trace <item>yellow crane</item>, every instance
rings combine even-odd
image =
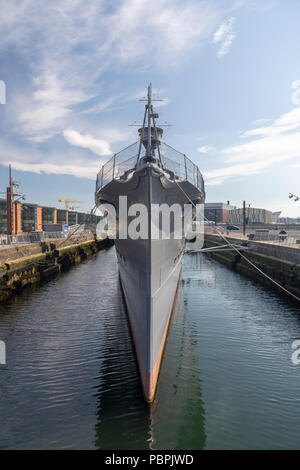
[[[67,198],[61,198],[63,199],[59,199],[58,202],[64,202],[65,204],[66,211],[67,210],[74,210],[75,208],[75,206],[70,206],[70,204],[77,203],[82,203],[82,201],[75,200]]]

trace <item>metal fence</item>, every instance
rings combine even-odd
[[[165,171],[171,171],[177,179],[188,181],[204,192],[204,181],[201,173],[196,165],[185,155],[172,148],[172,147],[162,142],[160,145],[160,154],[162,166]],[[123,150],[113,156],[107,163],[103,165],[97,176],[96,187],[96,191],[97,191],[114,179],[122,178],[123,175],[126,176],[128,172],[133,171],[136,167],[138,158],[140,142],[135,142],[135,143]]]
[[[296,231],[289,234],[284,235],[275,230],[270,233],[246,233],[246,235],[243,235],[242,231],[231,231],[227,232],[226,228],[219,226],[209,225],[205,225],[205,233],[209,235],[209,234],[220,235],[221,232],[226,238],[232,239],[236,239],[242,241],[250,241],[259,242],[282,246],[287,246],[295,248],[300,248],[300,231],[298,236]]]
[[[5,247],[13,245],[22,245],[46,241],[53,239],[62,239],[67,237],[67,233],[63,232],[33,232],[28,234],[6,235],[0,235],[0,247],[4,248]]]
[[[272,244],[288,246],[292,246],[296,248],[300,248],[300,234],[298,238],[287,234],[286,235],[276,234],[248,234],[247,237],[250,241],[254,241],[272,243]]]
[[[135,142],[135,143],[124,149],[118,153],[113,156],[108,162],[103,165],[97,176],[96,189],[97,191],[111,181],[122,176],[125,172],[136,167],[137,160],[139,151],[139,142]]]
[[[161,143],[160,148],[160,152],[162,164],[164,169],[168,171],[172,171],[176,177],[182,180],[188,181],[203,191],[204,189],[204,182],[203,177],[198,167],[185,155],[179,152],[167,144],[165,143]]]
[[[45,242],[50,241],[56,239],[64,239],[69,237],[73,235],[78,236],[93,234],[95,231],[96,224],[84,224],[82,225],[78,225],[70,226],[68,232],[34,232],[12,235],[0,235],[0,248],[4,248],[9,246],[18,245],[24,245],[34,243]]]

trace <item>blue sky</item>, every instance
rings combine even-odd
[[[0,78],[6,85],[6,104],[0,104],[1,121],[0,148],[0,190],[4,191],[7,181],[7,164],[12,163],[15,178],[19,181],[28,201],[59,206],[57,199],[67,197],[83,201],[82,208],[89,210],[93,204],[96,171],[113,154],[136,140],[136,128],[127,125],[142,118],[143,108],[138,99],[144,95],[149,81],[153,83],[154,93],[168,100],[158,110],[162,121],[167,121],[174,126],[165,130],[164,141],[190,156],[204,174],[208,201],[228,201],[239,206],[244,199],[253,206],[282,211],[283,215],[300,216],[300,205],[288,199],[288,192],[300,193],[300,63],[299,59],[300,29],[300,2],[296,0],[205,0],[135,0],[105,1],[53,0],[49,2],[0,0]]]

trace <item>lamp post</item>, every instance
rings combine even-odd
[[[289,193],[289,197],[290,199],[294,199],[294,202],[296,202],[300,200],[300,196],[298,196],[292,193]]]
[[[246,202],[244,199],[243,204],[243,235],[246,235]]]
[[[13,212],[15,206],[15,215],[14,213],[15,221],[15,233],[17,233],[17,218],[16,205],[13,204],[21,199],[25,200],[24,194],[15,193],[14,190],[15,187],[19,187],[19,183],[13,180],[12,176],[11,165],[9,165],[9,185],[7,188],[6,192],[7,214],[7,243],[9,243],[9,237],[13,232]]]
[[[9,165],[9,184],[6,190],[6,197],[7,217],[7,237],[9,240],[9,236],[12,235],[12,184],[11,169],[11,165]]]

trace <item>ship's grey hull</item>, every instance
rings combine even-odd
[[[137,288],[137,280],[128,276],[128,271],[124,270],[121,262],[119,262],[120,273],[120,277],[127,308],[132,335],[134,341],[145,398],[149,402],[153,401],[162,357],[172,311],[175,301],[175,295],[180,276],[181,264],[180,260],[166,281],[163,288],[152,294],[141,288]],[[142,279],[140,284],[144,284]]]
[[[154,224],[156,223],[152,209],[152,205],[165,203],[171,205],[177,203],[182,206],[189,202],[184,193],[188,194],[192,199],[197,200],[202,196],[196,187],[187,182],[181,182],[184,192],[179,188],[178,184],[169,180],[150,165],[138,171],[134,175],[129,181],[123,182],[113,181],[104,187],[97,196],[99,201],[103,200],[113,204],[119,213],[119,196],[127,196],[127,206],[138,203],[147,207],[148,213],[148,239],[127,239],[116,238],[115,243],[118,258],[120,278],[125,299],[133,338],[135,345],[144,394],[147,401],[153,401],[162,357],[181,272],[181,262],[184,250],[184,236],[178,239],[153,239]]]

